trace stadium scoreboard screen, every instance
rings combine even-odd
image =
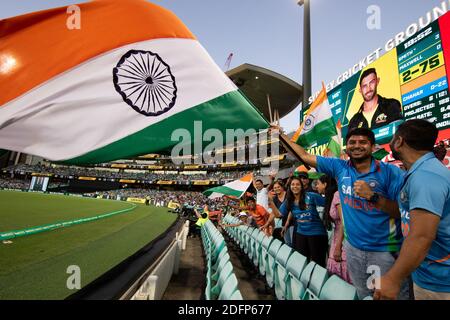
[[[413,38],[397,47],[397,51],[400,80],[400,87],[402,96],[403,112],[405,120],[416,118],[424,118],[433,121],[438,129],[445,129],[450,127],[450,112],[449,110],[450,100],[448,92],[448,81],[446,73],[446,68],[440,32],[438,22],[434,22],[433,24]]]
[[[50,178],[47,176],[33,176],[30,185],[29,190],[34,191],[44,191],[44,193],[47,189]]]
[[[391,122],[387,120],[385,125],[371,128],[374,132],[378,144],[385,144],[390,141],[397,127],[403,120],[416,119],[425,119],[434,123],[440,132],[439,139],[446,139],[450,137],[450,100],[448,84],[450,77],[450,13],[447,13],[418,32],[362,69],[328,92],[328,99],[335,123],[341,122],[343,138],[347,134],[350,120],[361,110],[364,100],[360,88],[361,75],[366,70],[374,68],[380,80],[378,84],[377,93],[382,97],[399,101],[400,106],[402,119]],[[318,148],[310,149],[314,153],[320,153],[329,141],[319,141]],[[383,121],[383,113],[373,121]],[[305,115],[308,110],[303,110]]]

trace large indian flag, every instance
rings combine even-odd
[[[104,0],[80,4],[80,29],[68,29],[66,21],[77,13],[67,14],[67,6],[28,14],[0,21],[0,148],[41,156],[51,160],[72,163],[98,163],[169,149],[179,142],[171,139],[172,132],[179,128],[186,129],[194,136],[194,120],[202,120],[202,129],[217,128],[223,132],[227,129],[268,128],[268,123],[219,68],[194,36],[173,13],[145,0]]]
[[[234,197],[239,198],[244,194],[249,187],[252,182],[253,175],[251,173],[246,175],[240,179],[233,181],[218,187],[211,188],[205,191],[204,195],[208,196],[208,198],[212,199],[224,196],[225,195]]]
[[[341,147],[342,145],[342,128],[340,120],[339,119],[336,125],[336,130],[337,134],[331,138],[324,153],[329,153],[327,154],[333,157],[340,158],[342,151]]]
[[[307,113],[303,122],[292,138],[292,141],[306,148],[310,147],[337,134],[334,122],[329,104],[325,87],[322,82],[322,89],[316,99],[311,105]]]

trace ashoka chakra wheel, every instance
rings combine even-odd
[[[140,113],[147,116],[156,116],[165,113],[175,105],[177,89],[175,82],[175,78],[171,72],[169,65],[163,61],[159,55],[150,51],[134,50],[130,50],[121,58],[117,65],[113,70],[113,81],[117,92],[121,94],[123,100],[135,110]]]

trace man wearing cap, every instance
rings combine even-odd
[[[300,179],[302,183],[303,188],[305,191],[306,192],[315,192],[312,187],[310,182],[311,182],[310,180],[307,172],[301,171],[296,174]]]
[[[240,212],[237,216],[240,221],[239,223],[231,224],[219,224],[223,227],[235,227],[248,225],[248,215],[244,212]]]

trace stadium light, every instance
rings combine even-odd
[[[303,35],[303,84],[303,92],[302,109],[300,112],[300,123],[302,122],[303,114],[303,109],[309,104],[308,101],[309,97],[312,95],[311,90],[311,46],[310,7],[310,0],[298,0],[297,4],[300,6],[304,6],[304,12]]]

